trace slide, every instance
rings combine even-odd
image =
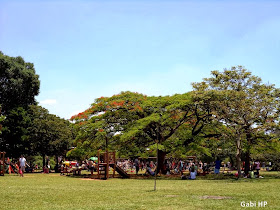
[[[125,172],[122,168],[117,165],[116,166],[116,170],[122,177],[126,178],[130,178],[130,175]],[[110,164],[111,167],[114,167],[114,164]]]

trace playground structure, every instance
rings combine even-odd
[[[122,168],[117,165],[115,156],[115,152],[111,152],[105,151],[107,152],[98,152],[97,165],[96,163],[97,178],[107,180],[110,176],[109,170],[111,166],[112,170],[113,168],[113,173],[111,177],[114,178],[115,176],[115,172],[117,171],[119,175],[123,177],[124,178],[128,178],[131,176],[125,172]],[[63,163],[61,167],[61,173],[62,175],[66,174],[68,175],[73,172],[73,175],[81,175],[81,170],[84,168],[80,166],[76,167],[77,162],[75,161],[63,161]]]
[[[129,178],[131,176],[125,172],[122,168],[117,165],[115,157],[115,152],[111,152],[105,151],[107,152],[98,152],[98,157],[97,174],[99,179],[103,179],[105,180],[109,178],[109,167],[113,168],[113,173],[112,177],[114,178],[115,176],[115,172],[116,170],[119,174],[120,175],[125,178]]]
[[[7,153],[3,152],[0,152],[0,175],[3,175],[4,177],[5,171],[5,154]]]

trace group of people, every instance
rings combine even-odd
[[[9,157],[5,160],[6,169],[4,169],[10,173],[16,173],[20,174],[20,177],[23,177],[24,175],[25,170],[26,172],[26,166],[28,166],[29,168],[29,166],[26,161],[26,160],[22,154],[21,157],[19,159],[15,160],[12,161]]]
[[[174,174],[181,174],[182,179],[188,178],[184,174],[187,170],[189,173],[189,179],[196,179],[197,174],[201,173],[205,175],[205,173],[209,173],[210,167],[214,167],[214,173],[219,175],[221,167],[226,167],[231,168],[231,163],[229,162],[226,164],[222,162],[218,157],[216,161],[211,164],[204,163],[200,160],[199,162],[192,160],[183,161],[182,159],[173,159],[165,160],[164,167],[167,175]],[[144,173],[154,176],[156,172],[156,163],[151,160],[146,160],[135,158],[134,160],[128,159],[118,160],[117,165],[126,171],[136,172],[136,176],[140,170],[146,170],[146,172]],[[90,171],[93,176],[93,172],[97,170],[97,165],[96,161],[90,160],[85,160],[80,163],[76,160],[76,167],[81,166],[80,168]],[[20,176],[23,177],[27,166],[28,166],[27,162],[24,156],[22,154],[21,156],[16,164],[12,164],[12,162],[7,159],[6,163],[9,165],[17,165]],[[249,174],[244,175],[244,177],[260,177],[259,172],[264,163],[261,167],[261,161],[254,161],[251,165]],[[46,156],[46,165],[44,168],[44,172],[50,170],[50,159]],[[61,161],[61,169],[64,167],[62,163],[62,158]]]
[[[182,178],[186,178],[185,177],[182,172],[189,171],[190,177],[189,175],[189,179],[196,179],[196,177],[198,173],[198,171],[203,172],[201,171],[207,172],[205,171],[209,170],[209,164],[205,163],[200,162],[202,161],[196,162],[193,160],[184,161],[182,160],[175,159],[171,160],[166,160],[163,167],[167,175],[176,174],[181,174]],[[156,164],[157,163],[152,160],[140,160],[137,158],[133,160],[135,161],[128,159],[124,159],[117,162],[118,166],[122,168],[123,170],[128,171],[134,172],[135,170],[136,175],[138,174],[140,170],[146,170],[145,174],[149,175],[154,176],[156,172]]]
[[[20,158],[16,159],[10,159],[8,156],[5,160],[6,169],[7,173],[17,173],[21,176],[19,177],[23,177],[25,172],[34,172],[34,170],[38,170],[39,168],[37,164],[35,165],[31,163],[33,162],[27,162],[26,157],[25,159],[24,155],[21,155]],[[46,159],[46,166],[43,167],[43,172],[46,172],[45,168],[48,168],[49,171],[50,167],[50,161],[48,157]]]
[[[247,174],[245,174],[245,162],[243,162],[243,168],[242,168],[244,171],[244,178],[264,178],[260,176],[259,172],[261,168],[261,162],[257,160],[258,161],[251,162],[250,165],[249,170]]]
[[[145,170],[146,166],[145,167],[145,162],[143,160],[139,160],[137,157],[135,160],[134,158],[134,161],[130,159],[122,159],[117,161],[117,165],[123,169],[123,170],[128,171],[135,171],[137,175],[140,170]],[[155,166],[151,160],[151,162],[152,166],[150,167],[154,168]]]
[[[80,161],[80,162],[76,160],[74,161],[64,161],[61,159],[60,158],[59,163],[58,167],[59,169],[58,171],[62,174],[60,175],[64,175],[65,172],[69,173],[69,171],[72,171],[74,175],[77,171],[79,175],[81,172],[81,170],[87,170],[91,172],[91,175],[93,175],[93,172],[97,170],[97,165],[96,161],[88,160]]]

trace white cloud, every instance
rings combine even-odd
[[[42,105],[53,105],[57,103],[58,102],[54,99],[45,99],[45,100],[38,102]]]

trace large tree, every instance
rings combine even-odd
[[[15,108],[20,107],[27,108],[28,105],[35,104],[35,96],[39,94],[39,89],[40,85],[39,76],[35,73],[34,64],[27,62],[26,63],[22,57],[10,57],[0,52],[0,103],[2,106],[2,110],[3,114]]]
[[[207,106],[211,108],[211,114],[215,117],[217,121],[222,122],[227,128],[227,133],[228,139],[234,139],[236,146],[236,158],[239,177],[241,174],[241,156],[243,151],[245,154],[245,163],[246,161],[245,173],[247,173],[249,169],[250,153],[252,145],[254,145],[258,139],[266,137],[272,130],[276,120],[279,116],[279,90],[273,84],[263,84],[260,78],[256,76],[254,76],[242,66],[238,66],[227,69],[221,72],[217,71],[212,71],[212,77],[208,78],[205,78],[203,82],[193,84],[194,89],[196,92],[196,100],[199,101],[208,100],[208,104]]]
[[[19,154],[30,154],[31,150],[30,151],[30,146],[28,140],[28,129],[31,125],[31,121],[30,117],[28,113],[25,109],[21,107],[18,107],[11,110],[7,113],[7,117],[3,123],[3,130],[0,141],[0,146],[5,149],[0,149],[6,151],[8,155],[12,157],[17,157],[21,155]]]
[[[186,147],[191,148],[191,143],[198,143],[203,138],[210,138],[217,137],[217,133],[209,129],[210,121],[211,116],[207,110],[201,109],[201,105],[192,103],[192,93],[178,94],[171,96],[157,97],[153,96],[149,97],[141,94],[128,92],[122,92],[121,94],[110,97],[102,97],[96,100],[88,110],[72,117],[72,119],[75,123],[74,127],[77,129],[78,133],[76,140],[76,148],[67,154],[74,157],[81,155],[84,157],[92,155],[99,149],[103,149],[107,146],[112,149],[117,150],[119,155],[132,156],[136,156],[145,155],[147,148],[155,148],[153,145],[157,142],[168,152],[173,152],[182,154],[186,152]],[[204,147],[200,147],[196,144],[196,148],[200,150],[208,149]],[[181,135],[184,133],[189,133],[186,135]]]
[[[35,72],[34,65],[31,63],[23,61],[25,60],[21,57],[11,57],[7,56],[0,52],[0,103],[2,106],[2,112],[5,116],[7,120],[2,123],[3,127],[2,134],[0,141],[0,150],[5,150],[7,153],[7,155],[18,156],[22,152],[26,152],[25,148],[26,140],[26,135],[29,121],[27,112],[28,110],[28,106],[36,103],[35,97],[39,92],[39,88],[40,84],[39,77]]]
[[[29,110],[31,119],[33,124],[29,127],[29,145],[34,153],[42,155],[43,159],[43,165],[45,165],[45,156],[47,155],[64,156],[69,148],[72,142],[72,134],[69,121],[60,118],[53,114],[49,114],[48,110],[40,106],[32,105]]]
[[[144,117],[144,113],[140,105],[147,97],[141,94],[128,92],[122,92],[121,94],[115,95],[111,97],[101,97],[95,100],[91,107],[83,112],[76,115],[71,118],[71,120],[76,123],[73,126],[78,134],[75,142],[77,147],[73,150],[68,153],[69,156],[75,157],[80,156],[80,158],[84,158],[87,156],[96,155],[98,149],[116,149],[119,144],[119,135],[117,134],[122,134],[134,121]]]

